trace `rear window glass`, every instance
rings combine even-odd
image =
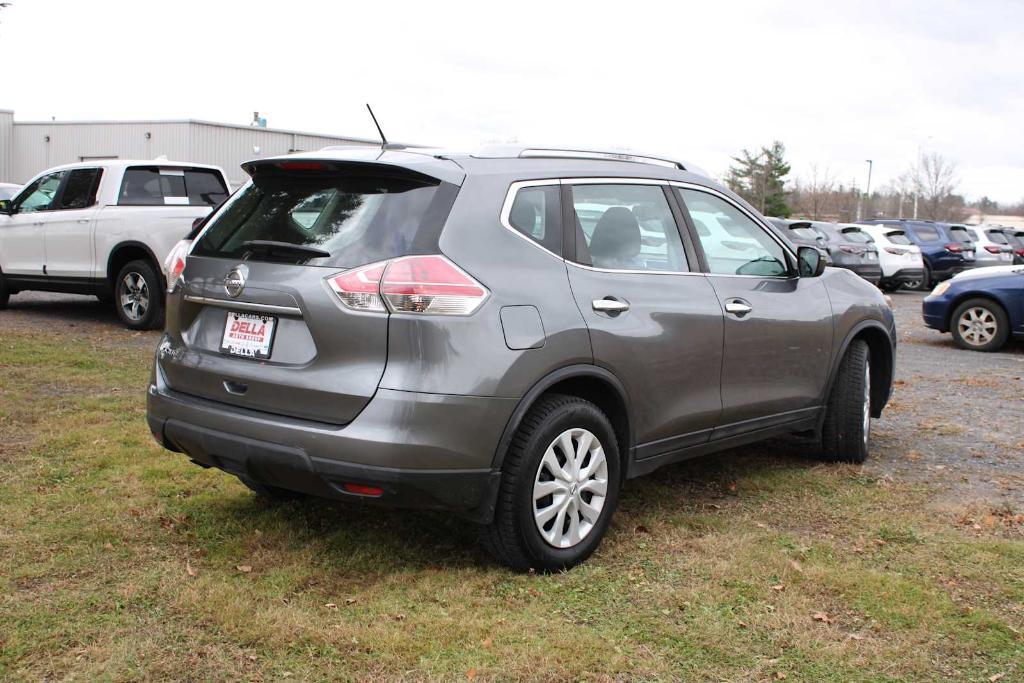
[[[935,241],[941,239],[941,236],[936,228],[928,226],[918,226],[914,228],[918,237],[923,241]]]
[[[1007,244],[1009,243],[1005,235],[1001,232],[997,230],[987,230],[986,233],[992,242],[999,244]]]
[[[868,234],[858,229],[849,229],[843,231],[843,235],[849,242],[865,244],[873,242],[873,241]]]
[[[1024,233],[1003,233],[1007,239],[1008,243],[1016,247],[1020,247],[1024,246]]]
[[[175,205],[214,206],[227,196],[227,189],[220,174],[215,171],[206,169],[181,169],[157,167],[133,167],[126,169],[119,194],[118,205]]]
[[[560,189],[558,185],[545,185],[547,186],[524,187],[518,191],[511,207],[508,219],[510,225],[518,232],[557,254],[561,254],[562,238],[560,227]]]
[[[955,241],[964,242],[976,241],[977,237],[972,235],[966,228],[960,227],[949,227],[949,236]]]
[[[796,237],[807,240],[817,240],[819,236],[812,228],[804,226],[799,227],[791,227],[790,230]]]
[[[906,233],[902,231],[894,231],[892,232],[886,233],[886,237],[890,243],[901,245],[910,245],[912,244],[911,240],[907,237]]]
[[[192,255],[260,261],[268,261],[348,268],[412,253],[439,185],[392,178],[356,178],[339,175],[322,175],[304,178],[274,177],[259,178],[239,192],[238,197],[225,206],[196,243]],[[312,252],[302,253],[301,247],[327,252],[330,256],[317,256]]]

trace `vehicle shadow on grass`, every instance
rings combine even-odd
[[[318,555],[329,557],[332,572],[342,576],[359,576],[361,582],[371,582],[384,576],[412,570],[468,570],[491,571],[501,567],[478,543],[478,526],[449,513],[382,508],[369,504],[346,503],[308,497],[274,503],[234,488],[237,494],[219,498],[213,509],[197,500],[188,513],[206,517],[209,536],[198,530],[200,543],[215,543],[227,533],[275,535],[280,553],[297,554],[316,546]],[[647,514],[702,515],[710,508],[721,508],[728,515],[729,500],[737,500],[737,483],[753,478],[762,482],[778,473],[785,479],[820,464],[802,455],[814,448],[797,439],[779,439],[669,466],[644,477],[625,482],[611,533],[615,534]]]
[[[3,315],[18,316],[25,323],[37,322],[51,324],[58,318],[64,325],[69,322],[93,325],[121,325],[112,303],[104,303],[91,296],[47,293],[41,292],[26,292],[10,296],[8,309]]]

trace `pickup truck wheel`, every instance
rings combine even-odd
[[[607,417],[597,406],[581,398],[563,395],[552,395],[543,398],[529,411],[515,435],[504,460],[502,478],[493,522],[482,529],[482,543],[499,561],[517,570],[560,571],[580,563],[594,552],[605,534],[616,505],[620,482],[619,453],[615,434]]]
[[[963,349],[987,352],[997,351],[1005,344],[1009,336],[1009,321],[1006,313],[1001,306],[988,299],[976,298],[965,301],[957,307],[950,319],[950,329],[955,344]]]
[[[822,458],[829,461],[863,463],[868,455],[871,419],[870,388],[870,369],[869,348],[863,340],[853,340],[843,358],[826,406],[826,413],[822,433]]]
[[[137,260],[128,263],[120,269],[114,284],[114,300],[116,311],[123,324],[130,329],[145,330],[157,328],[163,324],[164,299],[160,277],[156,269],[149,261]]]

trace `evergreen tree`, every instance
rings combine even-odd
[[[787,217],[792,212],[786,202],[785,176],[790,173],[790,166],[784,159],[785,149],[781,141],[774,141],[770,147],[763,147],[755,154],[746,149],[742,149],[741,156],[732,158],[737,163],[730,168],[726,182],[730,188],[767,216]]]

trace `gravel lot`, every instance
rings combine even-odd
[[[899,334],[896,386],[892,402],[874,426],[871,458],[865,468],[869,475],[924,482],[940,491],[937,500],[960,506],[976,501],[1018,507],[1024,500],[1024,344],[1012,341],[1002,352],[990,354],[958,350],[949,336],[925,328],[920,318],[921,293],[899,291],[892,296]],[[5,329],[37,330],[41,333],[67,336],[69,344],[84,343],[111,350],[150,353],[158,334],[125,331],[119,324],[112,308],[91,297],[28,292],[12,297],[9,310],[0,313],[0,336]],[[736,456],[766,448],[762,445],[737,450]],[[781,443],[778,448],[792,451],[793,444]]]

